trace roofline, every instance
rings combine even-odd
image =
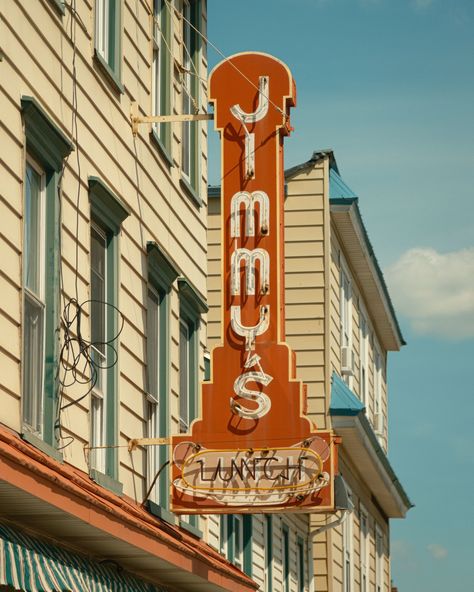
[[[333,149],[322,149],[324,150],[314,151],[310,159],[307,161],[289,168],[284,171],[285,179],[289,178],[302,171],[308,169],[312,168],[317,162],[325,158],[325,157],[329,158],[330,163],[330,167],[334,169],[338,174],[339,172]]]
[[[385,280],[377,259],[365,226],[361,214],[357,197],[351,198],[330,198],[329,201],[331,210],[333,210],[333,206],[339,210],[343,209],[350,213],[355,212],[355,220],[361,232],[366,250],[369,256],[369,259],[374,268],[383,296],[395,330],[397,338],[401,346],[406,345],[406,342],[402,334],[393,304],[389,294]]]

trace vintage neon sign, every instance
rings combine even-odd
[[[318,432],[302,411],[304,391],[301,381],[296,379],[294,357],[284,339],[283,138],[290,133],[289,110],[295,103],[295,88],[289,69],[279,60],[265,54],[250,53],[236,55],[217,66],[210,76],[210,99],[214,104],[215,121],[222,140],[221,244],[222,254],[222,344],[212,351],[211,381],[202,383],[202,416],[192,423],[189,434],[171,437],[173,453],[171,494],[172,510],[177,513],[233,513],[272,511],[332,511],[334,503],[333,479],[337,463],[334,435],[329,431]]]

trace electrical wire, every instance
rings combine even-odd
[[[183,21],[187,22],[194,31],[227,62],[231,65],[233,69],[237,71],[252,87],[259,91],[259,87],[243,73],[230,59],[195,26],[192,22],[185,18],[183,13],[182,17]],[[288,117],[286,113],[267,96],[263,95],[275,109],[279,112],[286,118]],[[164,1],[170,10],[172,9],[174,10],[169,0],[164,0]]]
[[[76,209],[75,239],[75,255],[74,298],[66,299],[62,263],[62,181],[68,161],[69,155],[64,159],[58,183],[59,217],[60,223],[59,241],[60,281],[60,290],[63,300],[63,311],[57,331],[60,342],[61,324],[64,330],[63,344],[60,349],[58,369],[56,374],[57,392],[57,408],[54,428],[57,442],[66,442],[57,449],[62,450],[71,444],[75,439],[73,435],[64,436],[61,414],[71,406],[78,404],[94,391],[99,379],[100,372],[116,365],[118,358],[118,351],[113,345],[118,339],[124,327],[124,317],[116,306],[105,301],[92,299],[79,303],[78,271],[79,263],[79,220],[81,193],[81,161],[78,126],[78,104],[76,60],[77,56],[76,29],[77,21],[82,21],[76,9],[76,0],[72,0],[67,6],[71,14],[70,29],[70,37],[73,49],[72,56],[72,98],[71,135],[75,143],[77,174],[78,179],[75,205]],[[112,308],[120,320],[120,327],[115,335],[104,341],[94,341],[85,339],[82,334],[81,321],[86,314],[85,307],[95,302],[106,308]],[[86,392],[65,404],[62,403],[67,389],[77,384],[87,387]],[[94,355],[94,349],[107,351],[104,364],[100,364]]]
[[[63,318],[65,329],[64,343],[61,349],[60,358],[61,366],[64,372],[64,377],[60,383],[65,389],[75,384],[88,385],[88,391],[77,398],[59,407],[61,413],[68,408],[79,403],[91,393],[97,384],[100,370],[108,370],[116,365],[118,358],[118,351],[112,344],[118,340],[124,326],[124,317],[115,305],[101,300],[91,299],[79,304],[75,299],[71,299],[65,308]],[[100,340],[94,341],[85,339],[82,334],[81,324],[86,305],[96,303],[114,310],[120,318],[120,327],[115,335],[106,340]],[[108,350],[105,356],[105,363],[99,363],[95,358],[93,350],[99,351],[104,348]]]

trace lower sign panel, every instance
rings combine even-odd
[[[291,507],[293,510],[308,511],[331,509],[333,494],[331,477],[334,473],[331,434],[311,435],[304,440],[287,446],[262,448],[228,449],[207,448],[202,444],[183,439],[173,444],[172,491],[172,510],[177,513],[226,513],[269,512]]]

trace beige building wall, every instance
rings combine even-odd
[[[331,220],[329,205],[329,155],[315,162],[312,166],[302,167],[287,178],[287,196],[285,203],[286,302],[287,316],[286,330],[288,343],[296,353],[297,374],[308,386],[308,412],[319,428],[331,428],[329,410],[332,372],[341,375],[341,260],[345,261],[345,254]],[[342,592],[348,590],[352,592],[360,589],[360,506],[365,507],[368,515],[368,540],[369,566],[367,586],[368,591],[375,588],[375,529],[377,523],[384,536],[382,590],[389,590],[389,576],[388,523],[371,500],[371,493],[356,469],[346,459],[344,444],[339,448],[340,470],[351,491],[354,510],[347,519],[352,533],[350,542],[343,541],[343,526],[313,536],[314,585],[316,591]],[[377,337],[370,318],[370,309],[363,299],[357,278],[346,264],[352,286],[351,315],[352,347],[355,359],[354,375],[347,380],[356,394],[360,396],[359,303],[367,309],[369,326],[368,371],[368,416],[373,419],[374,399],[374,361],[373,344]],[[350,547],[352,582],[350,589],[344,586],[344,552],[348,543]],[[386,418],[386,386],[385,368],[386,352],[380,349],[382,362],[381,387],[382,408]],[[312,515],[311,528],[314,534],[321,525],[334,520],[332,516]],[[387,443],[385,434],[381,444]]]
[[[118,305],[125,321],[118,343],[118,412],[119,478],[126,494],[141,503],[145,495],[145,450],[129,453],[126,446],[128,439],[145,436],[146,316],[146,303],[148,280],[147,241],[155,241],[201,296],[206,298],[206,214],[207,186],[206,125],[196,122],[200,153],[195,156],[200,165],[196,191],[201,201],[197,201],[182,184],[181,124],[172,124],[170,159],[166,158],[150,135],[151,124],[141,124],[137,137],[132,136],[130,113],[132,102],[137,102],[140,115],[149,115],[152,110],[152,0],[123,0],[120,33],[120,81],[116,85],[94,56],[94,1],[76,2],[77,18],[72,22],[69,8],[62,15],[55,0],[11,1],[0,16],[0,44],[3,56],[0,62],[0,177],[0,245],[2,256],[0,276],[1,303],[0,312],[0,421],[17,432],[22,432],[21,410],[22,288],[24,187],[26,148],[21,106],[22,96],[34,97],[48,117],[76,147],[65,163],[61,192],[61,258],[62,286],[60,314],[69,300],[77,295],[79,303],[90,299],[90,230],[91,216],[88,192],[88,176],[99,177],[131,212],[122,225],[119,240],[119,282]],[[64,460],[82,470],[88,471],[88,456],[83,450],[90,440],[90,396],[64,410],[61,418],[62,436],[58,444]],[[179,355],[179,295],[176,281],[172,286],[170,313],[170,390],[162,396],[169,396],[169,432],[178,431]],[[182,113],[182,76],[178,66],[182,61],[181,1],[173,0],[170,17],[174,29],[171,37],[172,65],[171,113]],[[206,92],[207,60],[203,45],[198,59],[200,112],[207,107]],[[64,404],[83,396],[87,386],[76,384],[62,391]],[[206,329],[203,319],[199,342],[199,372],[202,379]],[[82,326],[85,339],[91,338],[87,310]],[[206,3],[202,2],[202,27],[206,28]],[[61,344],[64,339],[64,322],[61,329]],[[204,518],[200,527],[206,531]]]

